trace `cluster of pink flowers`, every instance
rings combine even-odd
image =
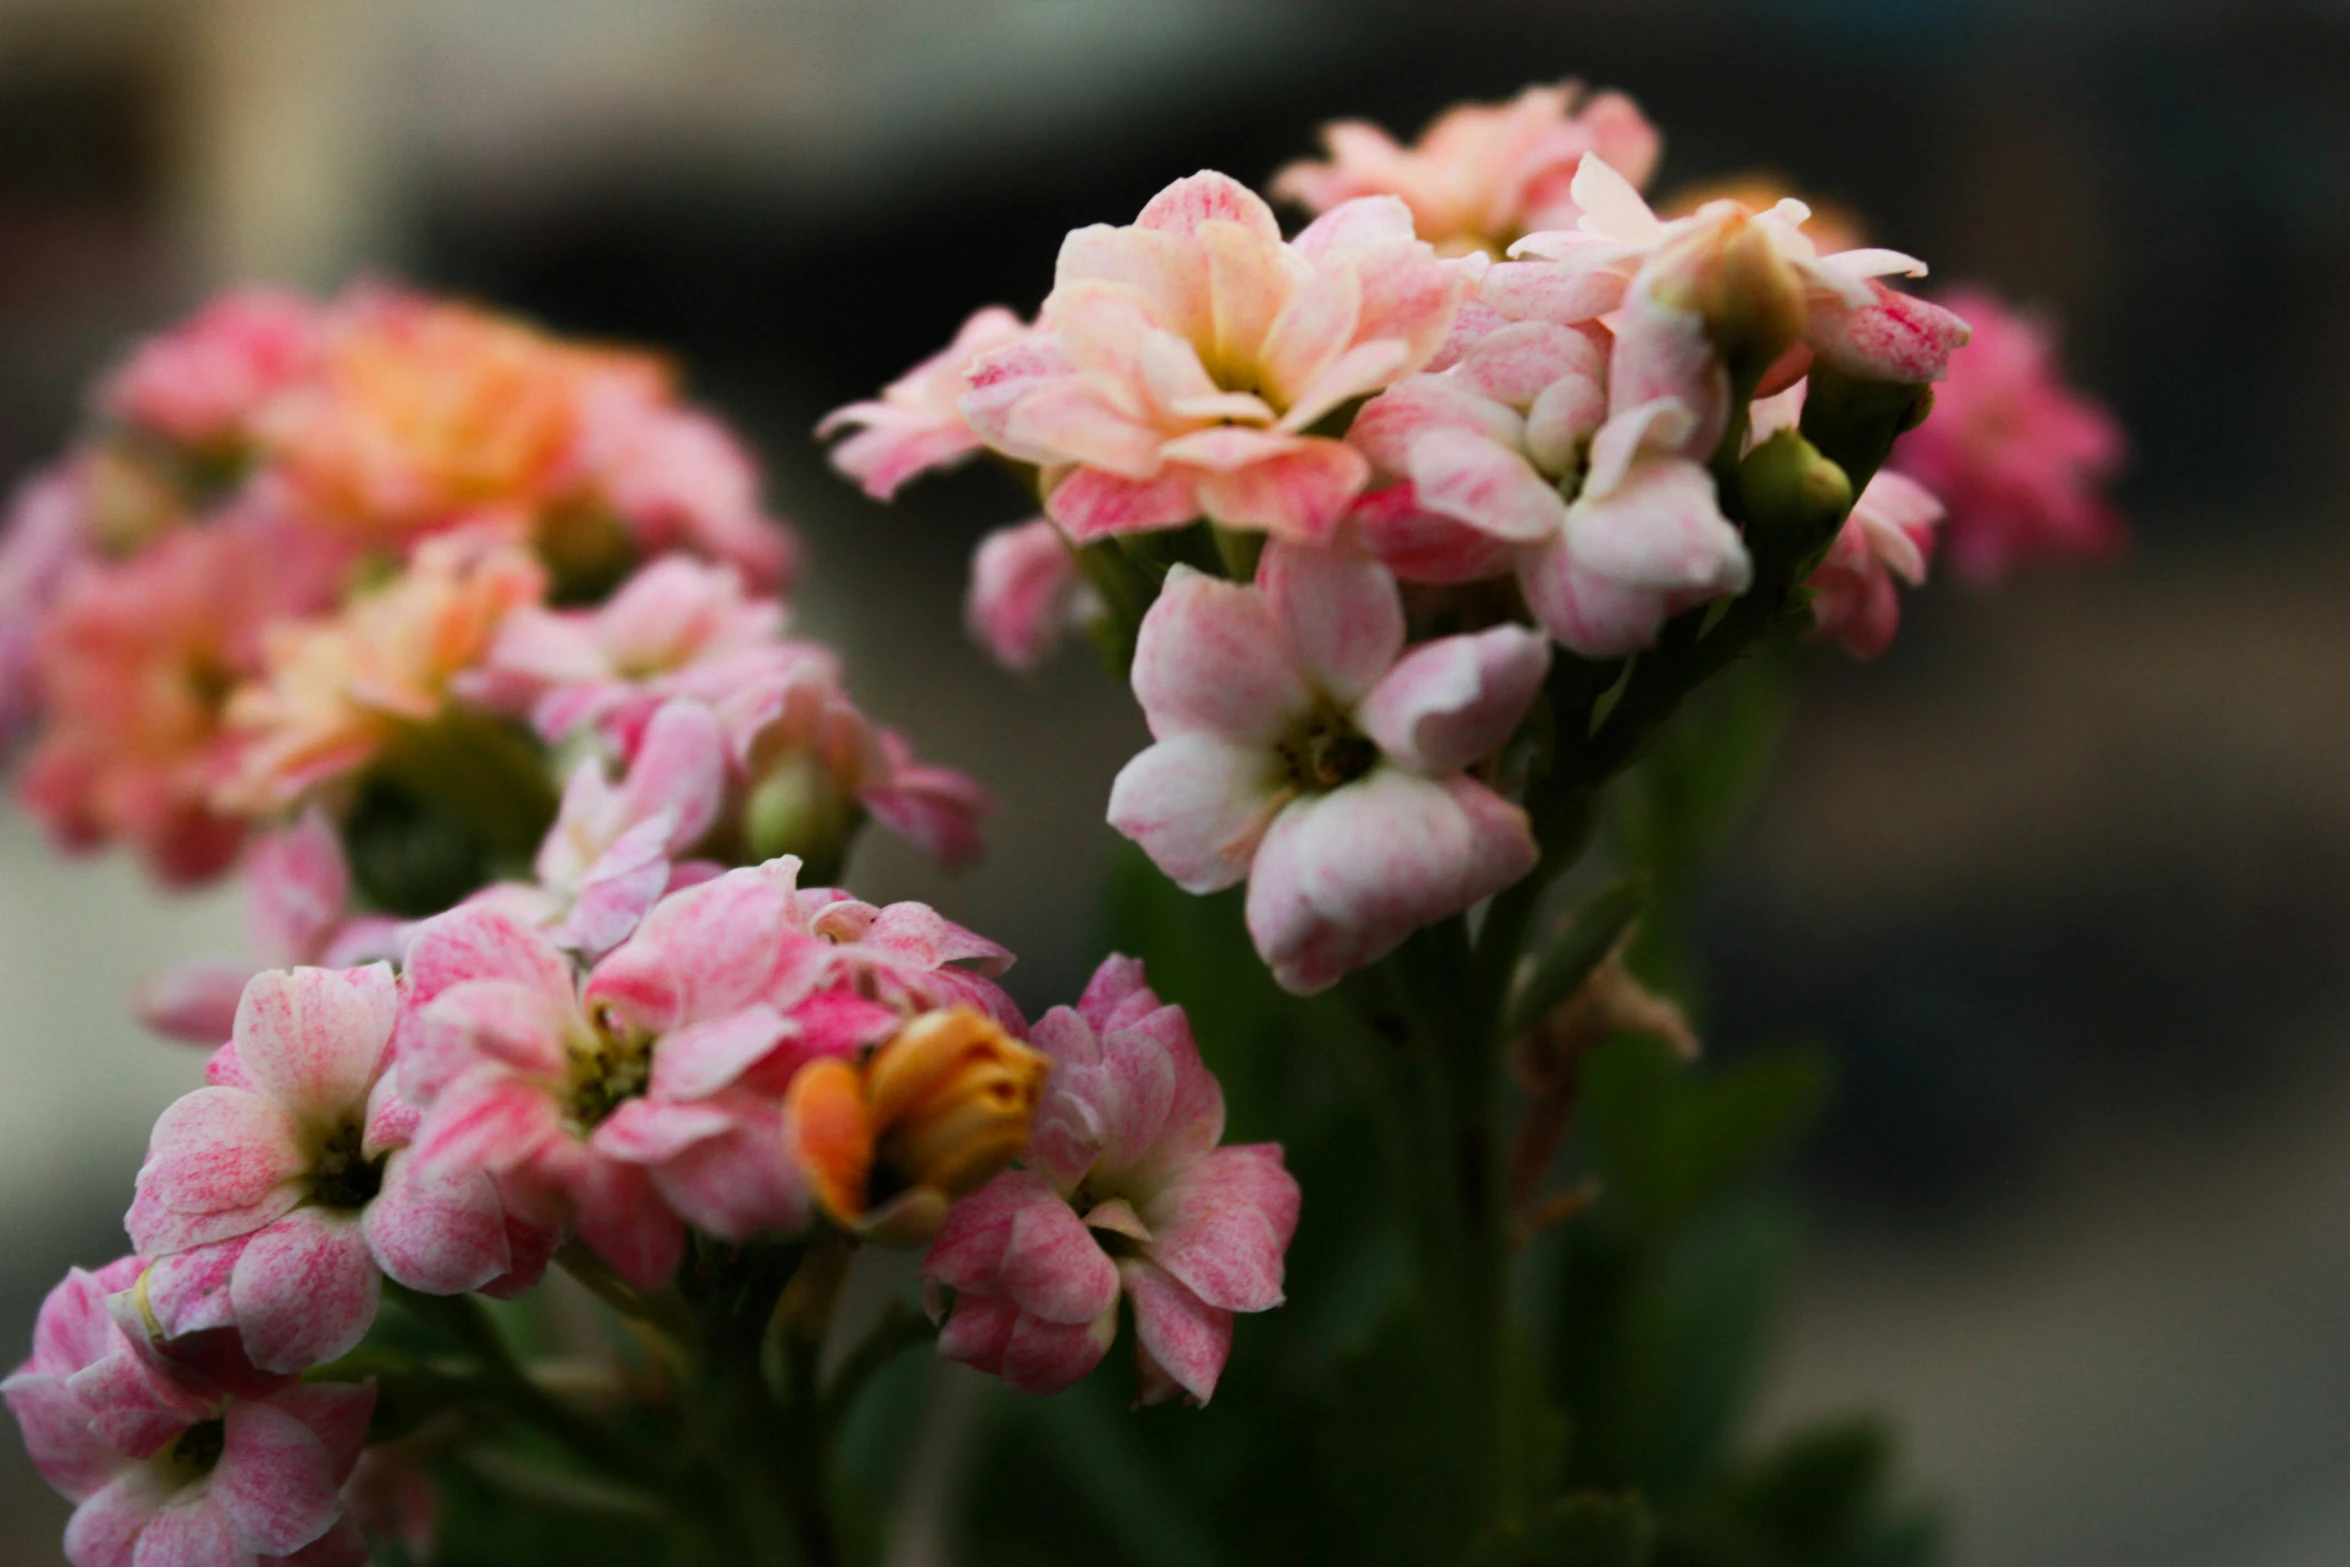
[[[875,907],[836,889],[802,888],[790,856],[670,891],[600,957],[583,958],[493,893],[397,934],[398,964],[265,970],[248,980],[201,1087],[160,1116],[126,1222],[136,1255],[62,1284],[44,1314],[34,1355],[4,1387],[46,1476],[82,1506],[67,1545],[77,1566],[363,1558],[338,1492],[359,1454],[371,1392],[297,1377],[357,1348],[378,1314],[386,1278],[419,1294],[512,1294],[534,1285],[560,1246],[574,1242],[633,1287],[657,1292],[677,1274],[691,1232],[736,1244],[804,1235],[827,1221],[901,1240],[938,1234],[925,1272],[959,1292],[942,1349],[1037,1392],[1067,1385],[1101,1358],[1121,1288],[1137,1302],[1145,1396],[1210,1396],[1230,1343],[1232,1313],[1273,1307],[1299,1198],[1276,1147],[1219,1148],[1223,1104],[1179,1009],[1159,1003],[1132,959],[1107,962],[1076,1010],[1056,1009],[1032,1033],[997,981],[1012,955],[917,903]],[[873,1078],[877,1117],[848,1156],[858,1173],[896,1161],[908,1183],[952,1172],[919,1223],[871,1224],[830,1197],[839,1153],[803,1125],[798,1081],[814,1063]],[[317,877],[315,842],[283,845],[288,878]],[[1072,1255],[1054,1222],[1081,1239],[1098,1229],[1119,1252]],[[913,1039],[945,1035],[911,1070],[887,1067]],[[965,1092],[1010,1062],[1010,1097]],[[982,1184],[1025,1147],[1027,1167]],[[1015,1225],[1006,1205],[1038,1209]]]
[[[322,306],[283,293],[232,292],[136,351],[98,390],[92,434],[23,492],[0,552],[0,739],[28,744],[23,797],[65,847],[130,843],[165,880],[198,881],[230,867],[256,831],[309,807],[341,821],[378,762],[454,719],[528,723],[540,739],[628,775],[655,706],[685,700],[720,715],[721,748],[668,767],[698,769],[662,846],[665,857],[713,834],[738,840],[744,811],[764,812],[766,849],[823,847],[867,815],[954,863],[972,857],[984,796],[964,777],[919,763],[903,738],[855,708],[831,653],[782,635],[797,546],[760,504],[756,470],[744,448],[713,418],[678,401],[667,367],[647,355],[573,344],[471,308],[371,285]],[[540,860],[585,854],[563,896],[603,885],[595,866],[673,780],[610,790],[575,775],[568,818]]]
[[[2070,435],[1998,423],[1968,386],[1965,319],[1883,280],[1926,268],[1893,250],[1822,247],[1801,201],[1720,197],[1668,217],[1639,195],[1661,143],[1627,98],[1566,85],[1447,113],[1410,149],[1359,123],[1329,128],[1330,162],[1293,165],[1273,189],[1315,215],[1287,239],[1266,202],[1230,178],[1206,172],[1170,184],[1129,225],[1073,231],[1034,322],[992,307],[875,401],[845,406],[824,423],[838,466],[884,500],[915,475],[986,450],[1032,474],[1044,516],[990,536],[976,557],[967,616],[978,641],[1013,668],[1039,661],[1073,623],[1107,613],[1094,572],[1143,570],[1158,593],[1135,638],[1132,681],[1156,742],[1121,774],[1108,813],[1176,882],[1202,893],[1247,880],[1250,931],[1282,984],[1310,992],[1389,952],[1414,929],[1480,903],[1530,870],[1536,846],[1495,765],[1537,698],[1553,656],[1608,661],[1652,648],[1667,620],[1749,589],[1755,561],[1716,479],[1723,466],[1793,420],[1814,366],[1868,382],[1950,381],[1953,405],[1903,446],[1904,471],[1877,474],[1812,572],[1808,605],[1817,631],[1865,657],[1883,650],[1899,619],[1895,583],[1921,582],[1948,497],[1961,537],[2084,537],[2077,487],[2095,420],[2071,402]],[[2002,387],[2046,371],[2034,339],[2003,354]],[[1935,474],[1935,461],[1989,475],[1975,484]],[[1153,551],[1147,537],[1178,530],[1198,541]],[[1225,582],[1169,560],[1227,563]]]

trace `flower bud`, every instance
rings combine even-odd
[[[849,1228],[900,1244],[923,1239],[936,1229],[953,1201],[1001,1172],[1026,1146],[1032,1116],[1050,1063],[975,1009],[960,1006],[923,1014],[909,1022],[858,1067],[842,1061],[813,1062],[796,1075],[786,1099],[787,1142],[827,1212]]]
[[[1734,203],[1721,203],[1702,215],[1709,220],[1666,242],[1647,263],[1645,289],[1657,303],[1700,315],[1715,349],[1729,369],[1734,382],[1750,385],[1805,332],[1805,287],[1770,234]]]
[[[1853,503],[1853,488],[1844,471],[1795,430],[1781,430],[1755,448],[1740,464],[1736,481],[1741,508],[1749,520],[1748,543],[1759,555],[1789,564],[1790,581],[1827,550]]]
[[[760,863],[788,854],[801,858],[810,882],[828,882],[836,873],[864,816],[856,800],[818,752],[804,747],[784,750],[755,775],[745,799],[743,817],[749,862]]]

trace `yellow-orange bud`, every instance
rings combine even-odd
[[[792,1148],[822,1206],[839,1222],[881,1239],[904,1242],[922,1239],[937,1228],[953,1200],[990,1179],[1021,1153],[1050,1062],[972,1007],[956,1007],[916,1016],[858,1067],[838,1060],[812,1063],[795,1076],[785,1106]]]

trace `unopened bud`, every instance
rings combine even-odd
[[[1758,556],[1790,563],[1789,578],[1797,580],[1833,541],[1854,500],[1853,489],[1843,469],[1820,453],[1798,431],[1782,430],[1754,449],[1740,464],[1737,481],[1741,509],[1749,520],[1748,543]]]
[[[958,1007],[924,1014],[910,1021],[859,1068],[841,1060],[812,1063],[795,1076],[785,1104],[789,1144],[824,1209],[841,1224],[887,1241],[919,1241],[935,1230],[953,1201],[996,1175],[1022,1152],[1050,1061],[973,1008]]]
[[[862,820],[862,811],[853,796],[813,748],[797,747],[771,758],[753,778],[743,808],[744,831],[750,863],[761,863],[787,854],[802,859],[807,882],[824,882],[833,879]]]

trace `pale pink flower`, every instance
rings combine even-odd
[[[569,779],[558,816],[534,860],[535,883],[506,887],[507,907],[547,929],[559,944],[594,959],[624,940],[672,883],[681,854],[708,834],[718,817],[727,785],[726,741],[714,717],[700,704],[676,700],[655,711],[621,780],[613,782],[602,757],[582,757]]]
[[[1733,198],[1713,199],[1685,217],[1662,220],[1623,176],[1598,157],[1587,157],[1572,185],[1583,213],[1574,229],[1529,234],[1511,247],[1511,256],[1541,259],[1493,267],[1480,285],[1479,298],[1505,315],[1571,324],[1621,308],[1616,374],[1638,384],[1635,395],[1613,394],[1618,404],[1674,395],[1698,413],[1701,429],[1716,430],[1726,414],[1727,385],[1707,333],[1785,326],[1816,355],[1863,379],[1922,382],[1940,378],[1951,352],[1966,341],[1966,323],[1926,301],[1894,293],[1874,280],[1888,274],[1924,276],[1925,264],[1896,251],[1863,247],[1824,255],[1803,228],[1811,209],[1790,197],[1759,213]]]
[[[267,515],[241,514],[198,527],[174,528],[145,550],[116,564],[91,560],[76,567],[49,609],[38,645],[46,726],[22,779],[26,802],[60,844],[82,850],[120,839],[138,848],[156,874],[169,881],[200,880],[226,867],[244,838],[244,822],[217,809],[216,795],[243,765],[244,742],[226,720],[237,683],[262,668],[265,627],[317,608],[341,573],[341,550]]]
[[[318,307],[300,296],[273,289],[241,287],[217,295],[188,320],[139,344],[99,389],[98,402],[107,414],[142,426],[179,445],[207,453],[233,453],[253,437],[256,420],[275,398],[313,374],[321,363],[328,323]]]
[[[481,661],[509,612],[544,599],[548,578],[538,563],[496,530],[436,536],[419,545],[402,576],[353,600],[332,618],[261,626],[267,676],[236,692],[227,716],[242,742],[235,771],[215,792],[231,808],[256,812],[289,806],[326,781],[360,769],[403,727],[437,719],[455,695],[460,676]]]
[[[142,1287],[144,1305],[161,1337],[172,1338],[234,1325],[252,1362],[264,1370],[294,1373],[355,1347],[374,1318],[384,1275],[429,1294],[461,1293],[490,1284],[512,1266],[503,1210],[489,1182],[476,1172],[427,1172],[405,1153],[418,1116],[399,1098],[389,1069],[397,1000],[390,968],[380,964],[346,971],[307,968],[258,975],[245,989],[231,1040],[210,1064],[210,1085],[176,1101],[158,1121],[127,1223],[135,1244],[153,1260]]]
[[[979,356],[1023,340],[1035,330],[1005,308],[988,306],[966,319],[947,348],[920,363],[884,389],[880,399],[851,403],[828,414],[814,431],[821,441],[847,430],[854,432],[831,450],[832,463],[876,499],[887,501],[914,476],[959,463],[984,446],[961,408],[969,371]]]
[[[362,1567],[368,1552],[339,1495],[365,1439],[375,1400],[373,1386],[239,1377],[226,1386],[184,1368],[167,1368],[146,1343],[124,1333],[120,1315],[134,1300],[140,1261],[132,1256],[92,1275],[75,1269],[46,1299],[36,1325],[33,1354],[0,1388],[19,1423],[35,1465],[77,1507],[64,1536],[64,1555],[76,1567]]]
[[[986,536],[975,550],[965,608],[965,623],[974,638],[999,663],[1014,670],[1032,669],[1051,655],[1083,612],[1086,593],[1071,545],[1049,519],[1039,518],[1019,525],[997,529]]]
[[[1326,125],[1321,135],[1330,161],[1292,163],[1274,178],[1273,195],[1318,214],[1352,198],[1374,195],[1398,196],[1411,210],[1418,234],[1448,254],[1477,248],[1497,252],[1528,231],[1570,227],[1581,214],[1569,187],[1585,153],[1596,153],[1637,185],[1645,185],[1660,152],[1660,136],[1629,97],[1611,90],[1587,97],[1579,81],[1529,87],[1507,103],[1458,105],[1432,121],[1411,147],[1399,146],[1383,129],[1355,120]]]
[[[1949,304],[1974,324],[1975,339],[1953,359],[1927,422],[1898,441],[1892,461],[1948,504],[1947,546],[1958,574],[1976,582],[1996,581],[2017,564],[2032,560],[2110,554],[2126,539],[2120,520],[2100,490],[2127,455],[2124,434],[2105,407],[2065,383],[2051,327],[2043,318],[2016,311],[1985,290],[1969,289],[1947,295]]]
[[[1404,609],[1393,577],[1371,561],[1278,544],[1266,550],[1256,586],[1229,583],[1177,566],[1141,627],[1132,680],[1156,743],[1126,764],[1114,784],[1108,817],[1184,889],[1205,894],[1248,879],[1247,921],[1258,950],[1284,988],[1310,994],[1394,949],[1415,929],[1466,909],[1525,875],[1537,853],[1524,813],[1466,771],[1506,741],[1538,691],[1550,660],[1546,640],[1519,625],[1439,639],[1406,651]]]
[[[759,473],[752,457],[724,424],[704,412],[678,406],[662,389],[635,375],[590,378],[579,388],[577,445],[570,459],[581,484],[602,497],[635,536],[639,548],[649,554],[682,549],[730,565],[763,591],[787,591],[798,575],[798,543],[788,525],[761,506]]]
[[[1095,225],[1067,236],[1037,335],[980,358],[962,408],[991,448],[1043,469],[1047,513],[1077,541],[1184,524],[1196,518],[1309,542],[1325,541],[1368,477],[1363,459],[1341,441],[1307,433],[1329,414],[1423,366],[1445,340],[1462,283],[1413,232],[1409,211],[1393,197],[1366,198],[1336,206],[1287,243],[1263,200],[1222,174],[1202,173],[1169,185],[1125,228]]]
[[[430,1172],[489,1171],[510,1203],[540,1224],[567,1226],[627,1279],[647,1288],[666,1282],[682,1255],[685,1223],[731,1240],[805,1224],[808,1194],[782,1154],[781,1092],[814,1047],[785,1009],[806,996],[778,976],[811,939],[792,929],[791,891],[768,870],[745,868],[669,895],[580,983],[570,957],[548,937],[490,906],[465,906],[422,924],[410,945],[404,979],[401,1088],[426,1111],[416,1146]]]
[[[216,959],[186,963],[159,976],[139,998],[142,1021],[167,1037],[212,1047],[229,1038],[245,984],[263,969],[309,966],[338,969],[399,956],[398,921],[353,911],[350,870],[338,835],[322,811],[312,808],[293,824],[264,834],[255,843],[242,865],[246,897],[245,923],[252,957],[244,961]]]
[[[955,1206],[922,1263],[926,1289],[956,1291],[938,1349],[1030,1393],[1058,1392],[1093,1370],[1115,1336],[1120,1295],[1133,1302],[1143,1402],[1183,1395],[1196,1405],[1211,1398],[1230,1349],[1234,1313],[1268,1310],[1282,1302],[1283,1259],[1296,1227],[1301,1193],[1276,1144],[1219,1147],[1225,1117],[1220,1087],[1201,1061],[1182,1009],[1159,1002],[1136,960],[1113,956],[1098,970],[1076,1008],[1056,1008],[1035,1027],[1030,1042],[1055,1063],[1033,1121],[1026,1168],[1006,1172]]]
[[[1809,579],[1815,629],[1861,659],[1875,658],[1888,647],[1898,627],[1900,610],[1895,583],[1922,584],[1944,513],[1943,504],[1920,483],[1892,470],[1880,470],[1860,495],[1826,555]]]

